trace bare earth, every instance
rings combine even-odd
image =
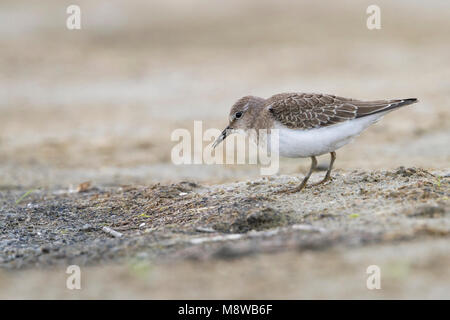
[[[449,59],[450,7],[448,1],[417,1],[377,2],[382,11],[382,30],[370,31],[365,27],[366,7],[372,3],[332,2],[314,5],[310,2],[233,1],[208,3],[201,1],[104,1],[79,1],[84,16],[82,30],[69,32],[65,27],[67,4],[59,1],[2,1],[0,8],[0,44],[0,298],[373,298],[450,298],[450,147],[450,66]],[[280,173],[272,177],[260,177],[258,166],[202,165],[174,166],[171,161],[171,132],[177,128],[192,129],[194,120],[203,120],[203,129],[225,127],[229,107],[240,97],[249,94],[268,97],[277,92],[324,92],[361,99],[418,97],[419,103],[391,113],[349,145],[339,150],[332,182],[294,194],[275,194],[275,190],[299,184],[309,165],[309,160],[282,159]],[[66,290],[66,266],[77,263],[82,269],[82,290]],[[366,268],[372,264],[381,267],[381,290],[366,289]],[[106,226],[124,234],[117,239],[101,229]],[[325,173],[315,172],[311,181],[318,181]],[[88,181],[92,183],[78,190],[80,184]]]

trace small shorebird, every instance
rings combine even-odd
[[[283,93],[272,96],[268,99],[252,96],[247,96],[240,99],[232,106],[229,116],[229,124],[212,146],[215,147],[226,138],[229,134],[238,129],[246,131],[254,128],[257,132],[261,129],[279,129],[279,155],[292,158],[303,158],[310,157],[312,161],[310,169],[300,185],[289,191],[294,192],[302,190],[306,185],[317,164],[316,156],[322,155],[327,153],[331,153],[331,160],[325,176],[317,185],[321,184],[331,179],[331,170],[336,157],[336,150],[350,142],[364,130],[394,109],[417,102],[417,98],[386,100],[364,101],[325,94],[291,93]]]

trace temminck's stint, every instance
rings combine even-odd
[[[252,96],[247,96],[240,99],[232,106],[229,117],[229,124],[212,146],[215,147],[235,130],[240,129],[247,131],[253,128],[257,133],[261,129],[266,129],[270,135],[270,129],[279,129],[279,155],[284,157],[297,158],[311,157],[311,168],[300,185],[290,191],[295,192],[303,189],[317,165],[316,156],[331,153],[331,160],[324,179],[315,185],[323,183],[331,179],[331,170],[336,157],[336,150],[350,142],[364,130],[394,109],[417,102],[417,98],[386,100],[364,101],[325,94],[291,93],[283,93],[272,96],[268,99]]]

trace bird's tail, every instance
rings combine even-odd
[[[384,100],[376,101],[362,102],[359,104],[357,104],[358,109],[357,114],[357,118],[366,116],[374,114],[388,111],[404,106],[412,104],[418,102],[418,99],[414,98],[408,98],[406,99]]]

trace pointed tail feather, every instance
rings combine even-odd
[[[418,99],[414,98],[409,98],[407,99],[402,99],[383,101],[363,102],[359,105],[357,105],[358,109],[356,118],[358,118],[374,114],[391,110],[404,106],[418,102]]]

